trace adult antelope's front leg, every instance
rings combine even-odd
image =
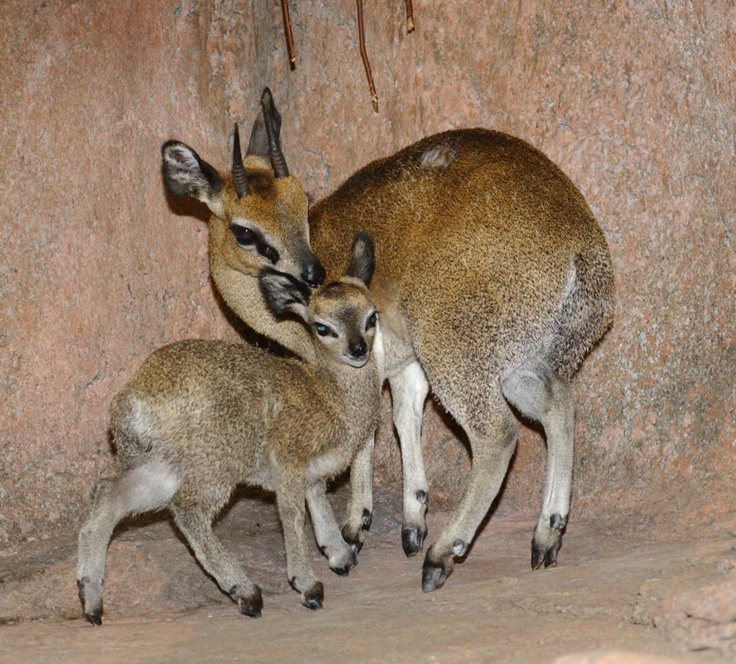
[[[427,532],[426,517],[428,494],[428,489],[421,447],[421,429],[423,410],[429,387],[421,366],[415,361],[399,373],[389,378],[393,404],[393,417],[399,438],[401,450],[403,473],[403,512],[402,545],[406,556],[416,555],[422,551]]]
[[[375,432],[356,454],[352,463],[350,473],[350,496],[348,504],[346,521],[342,529],[342,537],[352,548],[356,554],[361,550],[364,540],[364,531],[370,528],[372,517],[373,498],[372,489],[373,459]]]

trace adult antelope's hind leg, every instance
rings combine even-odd
[[[427,533],[426,517],[428,494],[428,489],[421,447],[421,429],[424,405],[429,388],[424,372],[418,362],[414,361],[399,374],[389,377],[393,406],[393,417],[399,438],[401,450],[403,473],[403,512],[402,545],[406,556],[418,555],[422,550]]]
[[[568,516],[572,481],[574,444],[574,392],[570,384],[559,376],[543,361],[537,361],[518,368],[503,381],[502,390],[507,399],[525,415],[541,423],[547,436],[548,461],[543,506],[533,535],[531,562],[532,568],[536,570],[542,566],[554,568]]]
[[[461,411],[473,409],[469,403],[461,407],[456,417],[468,436],[472,452],[472,466],[469,480],[462,498],[445,527],[427,552],[423,568],[422,587],[425,593],[440,588],[452,571],[454,557],[464,555],[475,534],[476,530],[487,513],[501,486],[514,450],[518,434],[518,425],[511,411],[499,391],[493,390],[487,409],[485,403],[482,413],[471,414]]]
[[[328,558],[330,569],[339,575],[346,576],[353,567],[357,564],[356,551],[343,537],[334,515],[332,507],[326,495],[326,486],[324,480],[307,487],[306,498],[317,542],[322,552]]]
[[[372,517],[373,496],[372,492],[373,458],[375,434],[372,434],[370,438],[357,453],[351,465],[350,474],[350,496],[348,504],[346,521],[342,529],[342,537],[352,548],[356,555],[363,546],[364,536],[364,531],[370,528]]]

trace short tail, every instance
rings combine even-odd
[[[572,265],[565,292],[556,320],[555,329],[548,339],[546,346],[546,354],[551,365],[560,376],[570,379],[575,375],[585,357],[602,338],[612,325],[614,312],[614,282],[608,253],[590,252],[584,255],[577,254]]]

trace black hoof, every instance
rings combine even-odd
[[[407,557],[415,556],[422,552],[424,540],[427,534],[427,529],[420,530],[417,526],[413,528],[406,528],[402,529],[402,545],[404,552]]]
[[[89,577],[86,576],[77,580],[78,595],[82,605],[84,618],[88,622],[93,625],[98,626],[102,625],[102,605],[101,600],[98,600],[100,605],[96,609],[89,611],[84,610],[91,604],[96,604],[96,602],[87,602],[86,593],[87,586],[91,584]],[[95,491],[99,488],[99,484]]]
[[[357,565],[357,561],[356,552],[353,550],[351,550],[351,556],[345,565],[337,567],[329,566],[332,571],[340,576],[348,576],[349,572],[353,568]]]
[[[354,554],[357,555],[363,547],[363,543],[360,538],[359,534],[352,532],[347,524],[342,527],[341,533],[344,541],[349,544],[352,549]]]
[[[533,543],[532,547],[531,564],[531,568],[535,571],[541,568],[544,562],[545,558],[545,553],[543,549],[537,548]]]
[[[556,567],[557,563],[557,557],[560,547],[559,543],[552,547],[546,552],[544,562],[545,568],[550,569]]]
[[[93,613],[85,613],[84,618],[91,624],[97,626],[101,626],[102,622],[102,612],[95,612]]]
[[[362,528],[365,530],[369,530],[372,523],[372,514],[368,509],[364,509],[362,513]]]
[[[261,589],[256,586],[254,593],[247,597],[237,597],[238,608],[241,614],[256,618],[261,617],[261,612],[263,605]]]
[[[442,587],[447,579],[448,573],[445,567],[442,563],[433,563],[425,559],[422,574],[422,590],[426,593],[436,590]]]
[[[428,501],[428,496],[427,492],[423,490],[418,490],[415,494],[416,499],[422,504],[426,505]]]
[[[303,595],[302,603],[308,608],[312,610],[323,609],[324,589],[322,582],[317,582],[307,591]]]
[[[543,564],[546,569],[554,568],[557,564],[557,558],[561,545],[562,538],[558,530],[558,539],[551,545],[547,546],[538,544],[533,540],[532,545],[531,566],[532,570],[539,570]]]

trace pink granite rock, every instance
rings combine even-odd
[[[0,247],[0,544],[43,538],[77,523],[86,511],[89,487],[112,463],[105,425],[108,401],[150,349],[182,337],[236,337],[213,294],[207,273],[204,210],[167,202],[161,182],[159,148],[164,139],[180,137],[217,167],[229,164],[228,138],[235,120],[251,125],[261,87],[271,86],[284,119],[284,147],[291,169],[315,197],[329,192],[354,170],[427,134],[455,127],[480,125],[518,134],[543,150],[566,171],[588,199],[609,240],[617,275],[618,309],[615,327],[584,366],[578,384],[577,460],[572,515],[705,521],[732,512],[735,502],[736,391],[734,163],[736,33],[731,2],[570,5],[563,3],[418,3],[415,33],[406,35],[401,1],[365,3],[366,37],[379,99],[379,114],[373,112],[358,49],[354,2],[303,0],[291,4],[297,59],[293,72],[288,65],[279,7],[227,0],[223,2],[74,3],[58,0],[7,0],[0,18],[1,133],[0,191],[4,205]],[[469,455],[430,405],[423,439],[434,502],[456,503]],[[524,431],[500,509],[531,515],[539,509],[545,454],[538,433]],[[401,473],[391,426],[386,425],[377,446],[377,475],[384,490],[396,490]]]

